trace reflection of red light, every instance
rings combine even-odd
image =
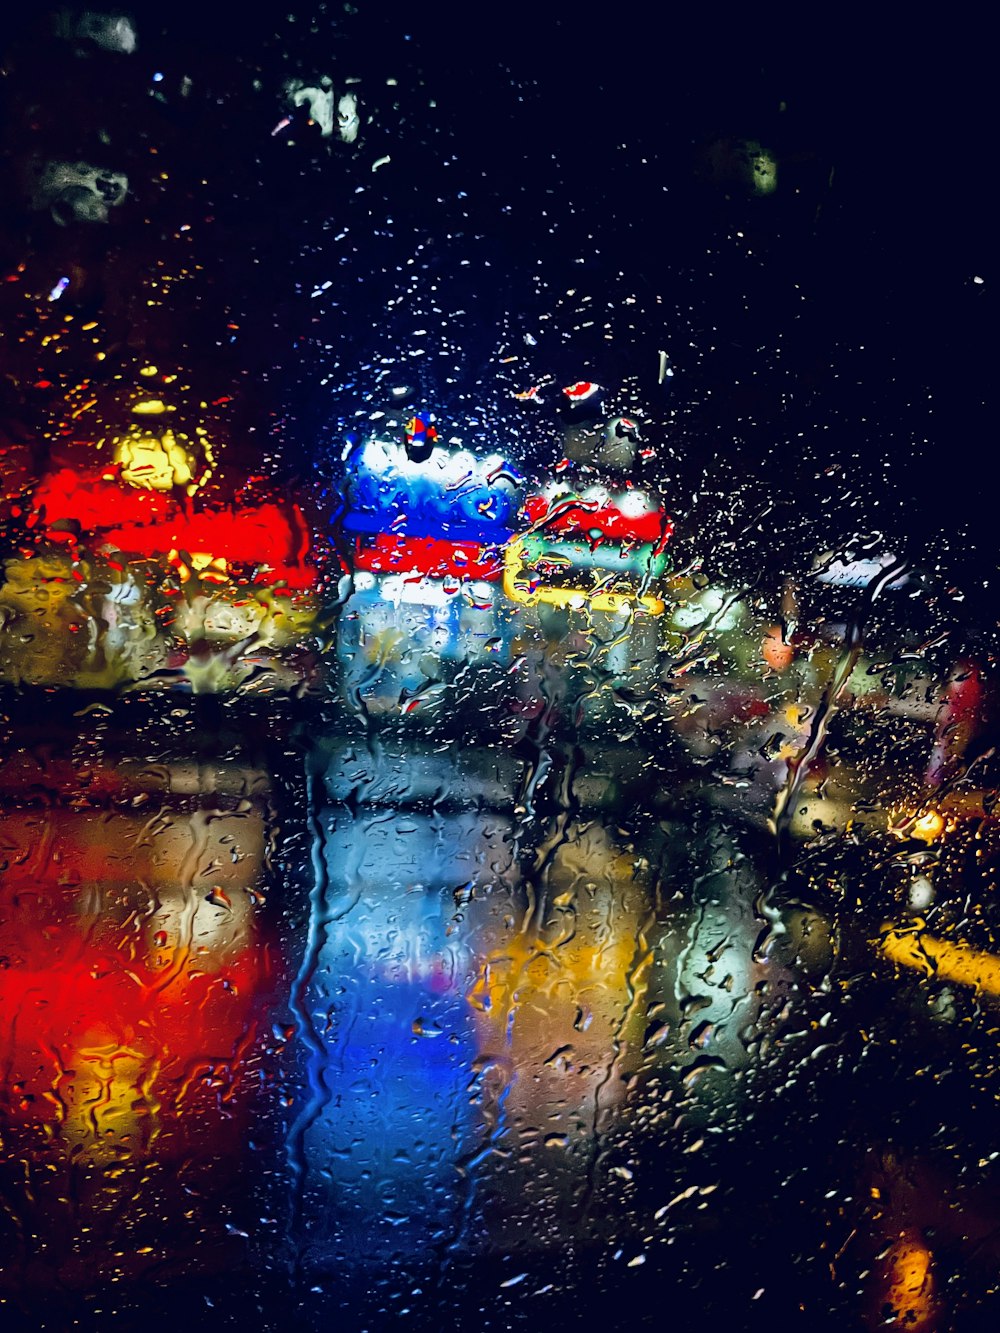
[[[303,588],[313,586],[316,572],[304,564],[310,548],[309,532],[298,506],[282,507],[275,503],[256,504],[237,510],[186,509],[170,494],[121,486],[108,474],[116,468],[89,476],[65,467],[44,480],[34,493],[33,508],[36,519],[43,514],[48,537],[57,541],[73,541],[75,532],[94,534],[94,545],[110,545],[137,557],[164,557],[171,551],[207,554],[230,563],[266,566],[260,577],[267,581],[284,580],[290,587]],[[53,528],[53,524],[73,522],[74,532]]]
[[[431,538],[405,538],[379,533],[373,540],[357,540],[354,562],[356,569],[378,573],[417,573],[433,578],[455,577],[486,581],[498,581],[502,574],[502,563],[498,556],[474,542],[449,541]]]
[[[63,1120],[67,1085],[85,1076],[86,1052],[97,1049],[127,1053],[156,1072],[152,1100],[165,1112],[167,1088],[172,1087],[174,1104],[187,1095],[200,1070],[213,1066],[226,1066],[231,1074],[255,1033],[252,1015],[266,970],[260,947],[248,947],[217,971],[198,972],[193,963],[182,971],[166,965],[161,971],[122,957],[115,949],[81,948],[71,960],[52,961],[53,940],[38,938],[37,947],[21,949],[22,966],[8,967],[0,978],[0,1009],[13,1020],[0,1033],[0,1046],[9,1072],[8,1087],[18,1085],[23,1098],[11,1109],[38,1123]]]
[[[597,384],[590,382],[577,382],[570,386],[564,387],[562,393],[572,401],[583,401],[591,397],[598,392],[599,388]]]
[[[47,477],[36,490],[33,499],[33,508],[37,514],[44,510],[46,524],[69,520],[76,521],[84,531],[100,530],[123,524],[148,524],[166,516],[178,507],[175,500],[165,493],[124,487],[102,474],[86,476],[67,466]],[[107,471],[117,471],[116,466]]]
[[[590,508],[587,504],[551,504],[544,496],[531,496],[526,503],[525,510],[531,525],[542,524],[550,531],[583,533],[595,531],[611,539],[665,543],[672,533],[674,524],[659,509],[631,516],[610,505]],[[552,518],[547,517],[552,510]]]
[[[105,542],[138,555],[152,556],[163,555],[172,550],[191,553],[204,552],[233,563],[267,565],[269,578],[282,578],[297,586],[310,586],[314,580],[314,571],[290,562],[297,544],[288,520],[279,507],[272,504],[264,504],[237,514],[226,511],[203,511],[185,515],[179,513],[163,523],[109,529],[102,535]]]

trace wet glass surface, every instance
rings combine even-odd
[[[999,1316],[998,1082],[996,548],[988,459],[985,100],[972,43],[959,63],[914,37],[910,54],[838,32],[818,41],[762,18],[741,28],[626,9],[593,23],[514,5],[495,17],[376,4],[242,13],[185,5],[109,11],[60,6],[13,19],[3,37],[0,235],[0,1317],[9,1329],[637,1328],[993,1330]]]

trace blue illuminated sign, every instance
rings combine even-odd
[[[504,544],[516,526],[522,479],[500,456],[482,458],[465,451],[434,446],[428,458],[418,462],[410,458],[402,446],[371,440],[353,451],[347,461],[347,486],[348,510],[343,523],[348,531],[360,533],[395,533],[401,536],[424,536],[494,545]]]

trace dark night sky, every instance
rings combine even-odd
[[[778,497],[804,542],[875,525],[919,560],[941,551],[968,585],[996,558],[989,477],[987,199],[994,172],[987,152],[986,55],[974,32],[903,27],[880,33],[830,10],[787,21],[763,13],[684,15],[633,3],[605,7],[589,22],[580,9],[518,2],[488,10],[453,4],[295,7],[292,13],[187,4],[133,8],[140,44],[134,56],[76,55],[52,42],[44,18],[22,18],[7,40],[5,138],[8,179],[29,151],[86,155],[102,127],[129,173],[133,195],[108,227],[72,236],[7,202],[3,261],[79,253],[92,272],[92,313],[119,321],[135,354],[176,355],[212,394],[237,386],[229,429],[246,440],[249,422],[286,472],[307,476],[333,456],[341,430],[378,398],[383,376],[409,372],[423,401],[462,432],[516,442],[513,452],[541,467],[558,456],[553,420],[514,406],[497,359],[550,316],[531,371],[624,385],[622,405],[642,412],[660,449],[660,476],[682,517],[705,486]],[[365,124],[358,146],[333,148],[300,125],[275,138],[284,78],[358,76]],[[176,264],[179,248],[165,238],[190,214],[202,274],[150,323],[121,293],[142,290],[158,254]],[[738,138],[758,140],[779,160],[778,191],[756,199],[712,169],[713,151]],[[409,361],[415,330],[437,306],[448,355]],[[669,406],[657,396],[652,374],[658,348],[668,348],[677,373]],[[567,290],[603,305],[611,336],[585,329]],[[152,70],[163,71],[163,102],[150,98]],[[175,93],[184,74],[194,82],[187,100]],[[241,325],[237,339],[219,335],[229,320]]]

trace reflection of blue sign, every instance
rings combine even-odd
[[[472,583],[449,593],[440,581],[429,579],[414,580],[396,575],[380,577],[362,572],[356,576],[356,589],[345,605],[338,629],[337,650],[345,696],[360,703],[370,714],[407,711],[408,701],[417,698],[420,715],[441,707],[457,668],[465,664],[508,663],[515,620],[495,585]]]
[[[348,531],[367,533],[394,532],[404,536],[426,536],[502,545],[516,525],[521,479],[499,455],[483,459],[467,452],[435,447],[423,462],[412,461],[401,446],[372,440],[350,453],[347,462],[348,511],[344,523]]]
[[[383,1261],[395,1254],[408,1255],[438,1238],[442,1228],[456,1227],[456,1161],[469,1112],[466,1089],[473,1052],[471,1022],[464,996],[447,991],[438,995],[424,983],[378,970],[370,957],[352,958],[349,937],[323,949],[321,967],[343,983],[343,993],[333,1005],[322,1078],[327,1090],[328,1105],[306,1140],[310,1183],[319,1197],[311,1245],[327,1258]]]
[[[386,809],[326,819],[324,888],[314,949],[299,974],[306,981],[299,1013],[312,1099],[293,1134],[302,1153],[303,1258],[309,1267],[403,1262],[457,1232],[461,1224],[462,1194],[455,1168],[476,1132],[468,1090],[476,1050],[473,1016],[466,998],[473,961],[464,936],[455,930],[456,891],[482,877],[489,854],[510,858],[501,828],[473,813],[438,816]]]

